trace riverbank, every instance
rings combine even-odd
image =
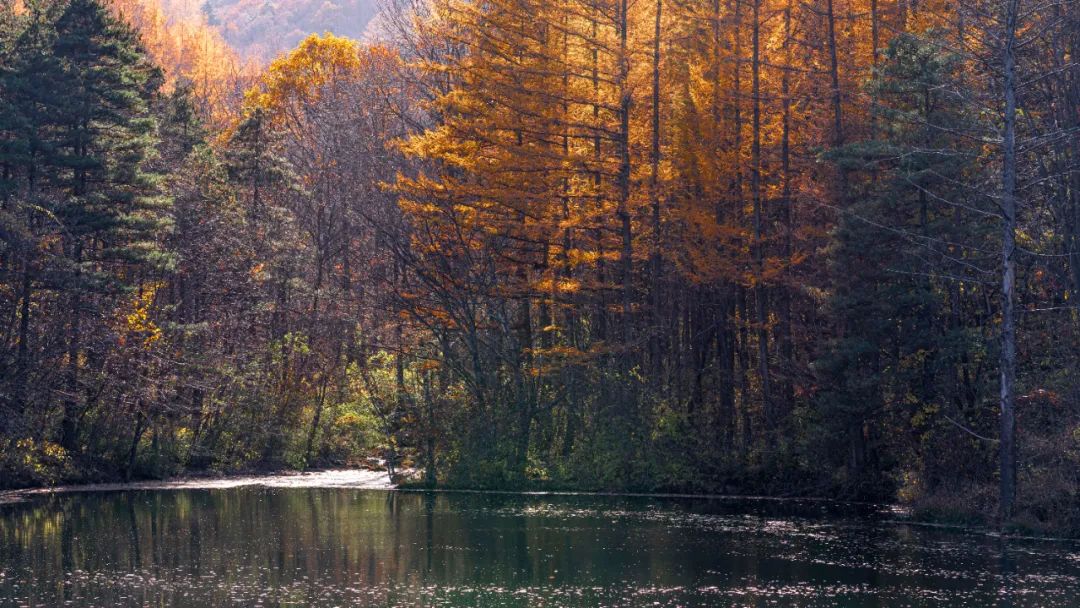
[[[853,501],[824,497],[783,497],[762,495],[702,494],[671,492],[611,492],[556,488],[539,486],[508,489],[482,489],[440,485],[433,487],[415,481],[393,482],[385,470],[359,469],[330,469],[304,472],[287,471],[268,473],[248,473],[232,475],[185,476],[166,480],[77,484],[0,491],[0,505],[24,501],[39,497],[59,494],[96,492],[195,490],[218,490],[251,487],[290,489],[351,489],[396,491],[412,493],[431,492],[450,494],[471,494],[549,496],[581,496],[697,500],[715,500],[790,503],[816,503],[854,509],[863,514],[876,516],[882,524],[934,528],[968,534],[977,534],[1007,539],[1076,541],[1080,537],[1017,526],[1007,526],[1003,531],[998,527],[979,522],[957,523],[952,518],[928,516],[903,505]]]
[[[39,496],[79,492],[154,491],[177,490],[214,490],[256,486],[271,488],[308,488],[388,490],[396,488],[385,471],[361,469],[336,469],[329,470],[302,472],[284,472],[269,474],[247,474],[231,476],[183,477],[166,480],[79,484],[11,490],[0,492],[0,504],[20,501]]]

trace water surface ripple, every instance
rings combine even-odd
[[[33,496],[29,501],[0,506],[0,607],[247,606],[506,606],[510,607],[659,606],[1080,606],[1080,544],[996,539],[975,534],[883,524],[873,513],[828,503],[593,496],[446,494],[390,492],[367,489],[245,486],[204,489],[149,489]]]

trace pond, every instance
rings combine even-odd
[[[986,536],[884,523],[870,511],[816,502],[553,495],[421,493],[342,488],[244,487],[205,489],[137,490],[50,495],[0,507],[0,606],[182,606],[979,606],[1080,606],[1080,545],[1066,542],[1000,540]]]

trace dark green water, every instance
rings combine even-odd
[[[874,523],[873,516],[796,502],[400,493],[362,490],[241,488],[226,490],[144,491],[68,494],[0,507],[0,606],[327,606],[1080,606],[1080,544],[1027,541],[1003,542],[982,536]]]

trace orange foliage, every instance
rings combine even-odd
[[[191,14],[186,17],[171,17],[162,4],[162,0],[111,0],[111,9],[138,31],[149,54],[166,74],[166,93],[182,80],[192,84],[196,100],[200,103],[204,119],[215,125],[222,125],[239,99],[239,94],[250,82],[255,72],[254,64],[242,60],[213,28],[209,27],[199,15]]]
[[[246,105],[270,110],[272,115],[280,115],[291,111],[295,113],[317,102],[328,87],[346,87],[373,73],[386,74],[388,69],[398,62],[397,54],[392,50],[379,46],[365,46],[353,40],[328,34],[324,36],[313,34],[304,39],[296,49],[274,60],[259,79],[255,87],[248,90],[245,97]]]

